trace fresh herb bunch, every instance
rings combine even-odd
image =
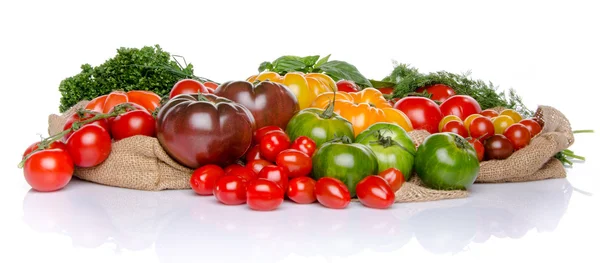
[[[381,86],[389,85],[394,86],[394,92],[392,97],[397,98],[405,97],[414,92],[419,88],[435,84],[444,84],[454,89],[457,94],[468,95],[472,97],[479,102],[480,106],[484,109],[496,107],[503,107],[515,110],[525,117],[533,116],[533,112],[526,107],[514,89],[510,89],[508,95],[504,91],[498,92],[498,88],[494,86],[492,82],[487,83],[481,80],[474,80],[469,77],[470,73],[460,74],[451,73],[444,71],[433,72],[426,74],[420,73],[417,69],[406,64],[398,64],[394,69],[391,74],[382,80],[378,85]]]
[[[140,49],[134,48],[119,48],[115,57],[109,59],[99,66],[93,67],[87,63],[81,66],[82,72],[61,81],[59,88],[61,95],[59,111],[63,112],[82,100],[89,100],[116,90],[128,91],[133,90],[145,90],[155,92],[161,97],[169,94],[170,90],[177,81],[184,78],[192,78],[200,80],[207,80],[193,75],[193,65],[185,63],[184,67],[167,52],[162,50],[159,45],[147,46]]]

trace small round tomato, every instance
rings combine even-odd
[[[231,175],[226,175],[218,179],[213,191],[213,194],[219,202],[228,205],[238,205],[246,203],[246,183],[240,177]]]
[[[456,95],[449,98],[440,105],[439,107],[443,115],[444,116],[451,115],[455,115],[463,120],[470,115],[474,114],[478,114],[481,112],[481,108],[479,104],[476,100],[469,96],[465,95]]]
[[[469,135],[468,131],[466,129],[462,123],[458,121],[448,121],[444,126],[441,132],[452,132],[459,135],[464,138],[468,137]]]
[[[473,120],[469,128],[470,136],[478,139],[484,141],[495,134],[494,130],[494,126],[491,120],[487,118],[482,116],[483,117],[478,117]]]
[[[334,209],[344,209],[349,205],[351,197],[350,198],[350,193],[347,187],[343,182],[338,179],[330,177],[323,177],[317,181],[315,185],[315,195],[319,203],[326,207]]]
[[[275,162],[277,156],[280,152],[289,148],[291,144],[289,137],[285,133],[281,131],[270,131],[265,134],[260,143],[260,155],[270,162]]]
[[[205,93],[209,93],[207,88],[200,82],[196,80],[192,79],[183,79],[179,81],[172,87],[168,98],[172,98],[178,95],[183,94],[192,94]]]
[[[530,134],[532,138],[539,134],[541,132],[542,128],[540,124],[536,120],[529,118],[530,119],[525,119],[520,121],[519,123],[523,124],[530,132]]]
[[[441,132],[445,124],[451,121],[459,121],[460,123],[464,123],[463,122],[458,116],[452,115],[447,115],[449,116],[444,116],[440,122],[438,127],[438,131]]]
[[[382,94],[387,95],[391,95],[394,91],[394,87],[380,87],[382,88],[377,88]]]
[[[255,160],[251,161],[246,164],[246,167],[250,168],[255,174],[259,174],[260,172],[264,167],[269,165],[273,165],[274,164],[266,160],[261,159],[259,160]]]
[[[240,168],[241,167],[245,167],[237,163],[236,163],[228,165],[224,168],[224,172],[227,174],[234,169]]]
[[[254,210],[261,211],[269,211],[274,210],[278,207],[283,203],[284,196],[284,192],[280,186],[274,182],[266,179],[260,179],[260,178],[249,183],[247,187],[247,203],[250,208]]]
[[[477,154],[478,159],[480,162],[483,161],[485,152],[484,146],[481,142],[480,140],[470,137],[466,138],[466,139],[474,148]]]
[[[314,203],[317,199],[316,200],[315,189],[316,181],[309,177],[303,176],[305,177],[297,177],[290,180],[288,186],[287,192],[287,196],[293,201],[300,204],[307,204]]]
[[[492,122],[494,126],[495,134],[503,134],[506,129],[511,125],[515,123],[513,119],[509,116],[505,115],[501,115],[492,119]]]
[[[415,130],[426,130],[430,133],[434,133],[437,132],[438,126],[443,116],[439,106],[432,100],[424,97],[410,97],[405,97],[399,100],[395,103],[394,108],[403,112],[410,120],[412,125]]]
[[[511,109],[506,109],[502,111],[501,111],[499,115],[502,116],[502,115],[509,116],[512,118],[515,123],[519,122],[522,120],[522,116],[516,111]]]
[[[360,88],[355,82],[348,80],[340,80],[336,83],[337,89],[337,91],[348,92],[356,92],[360,90]]]
[[[299,136],[299,137],[295,139],[290,147],[291,149],[295,149],[305,153],[309,156],[312,157],[317,148],[315,141],[310,138],[306,136]]]
[[[266,134],[267,133],[273,131],[277,131],[284,132],[284,130],[278,126],[265,126],[258,129],[253,132],[253,144],[257,145],[260,144],[260,143],[262,139]]]
[[[484,110],[480,113],[481,115],[489,118],[493,118],[499,116],[499,113],[496,111],[491,109],[488,109]]]
[[[254,160],[258,160],[262,159],[260,153],[260,145],[255,145],[246,153],[245,158],[245,159],[247,163]]]
[[[257,177],[258,178],[266,179],[272,181],[276,183],[283,189],[287,189],[288,185],[289,177],[287,171],[282,167],[277,166],[273,165],[266,165],[260,172]]]
[[[391,188],[394,193],[400,189],[405,181],[405,178],[401,171],[395,168],[391,167],[379,173],[378,175],[387,181]]]
[[[74,165],[71,157],[64,149],[46,149],[34,153],[25,161],[23,169],[25,180],[35,191],[48,192],[59,190],[65,187],[71,181],[74,170]]]
[[[484,144],[485,152],[485,158],[489,160],[496,159],[505,159],[511,156],[514,151],[514,148],[512,144],[505,136],[500,134],[496,134],[487,139]]]
[[[505,131],[503,135],[512,143],[515,150],[521,149],[527,146],[530,142],[531,138],[531,134],[526,126],[520,123],[515,123],[508,127]]]
[[[443,102],[445,101],[456,94],[455,90],[448,86],[443,84],[435,84],[430,86],[422,87],[417,89],[416,92],[421,93],[425,92],[425,91],[430,94],[431,94],[431,100]]]
[[[470,126],[473,120],[478,117],[482,117],[484,115],[478,114],[471,114],[473,115],[469,115],[463,122],[464,125],[467,130],[471,129],[470,128]]]
[[[233,166],[235,167],[230,167],[228,171],[226,168],[225,172],[227,175],[231,175],[240,177],[243,181],[248,182],[253,180],[257,178],[257,173],[256,173],[249,167],[237,166]]]
[[[66,151],[67,150],[66,146],[63,142],[59,141],[54,141],[45,149],[61,149]],[[23,158],[25,157],[32,152],[38,149],[40,143],[39,141],[30,145],[24,152],[22,156]],[[39,149],[42,150],[44,149]]]
[[[94,117],[93,115],[89,114],[84,114],[74,113],[68,117],[64,125],[63,126],[63,130],[65,130],[70,129],[75,122],[82,122],[90,119]],[[102,127],[107,131],[110,131],[110,124],[108,120],[106,119],[101,119],[85,125],[98,125]],[[73,134],[74,131],[68,133],[63,137],[63,141],[67,141],[69,137]]]
[[[148,136],[151,137],[155,137],[156,133],[155,127],[156,127],[155,119],[153,117],[148,111],[144,110],[133,110],[135,111],[130,111],[115,117],[111,124],[111,134],[115,140],[119,140],[130,137],[138,135]]]
[[[288,149],[283,151],[277,156],[276,160],[276,164],[286,170],[290,178],[305,176],[309,175],[312,169],[312,158],[305,153],[294,149]]]
[[[356,194],[360,202],[364,205],[371,208],[384,209],[391,207],[395,201],[395,196],[394,192],[386,180],[378,176],[371,175],[366,177],[359,182],[356,187]]]
[[[79,167],[93,167],[105,161],[109,156],[111,152],[111,138],[108,132],[103,128],[97,125],[86,125],[73,133],[66,143],[68,153],[71,155],[74,164]]]
[[[217,181],[219,177],[225,176],[225,172],[220,166],[209,164],[210,165],[205,165],[195,170],[192,174],[190,181],[190,186],[197,194],[202,195],[212,195],[215,186]]]

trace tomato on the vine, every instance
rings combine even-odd
[[[71,155],[74,164],[79,167],[93,167],[105,161],[109,156],[111,152],[111,138],[108,132],[100,126],[96,125],[86,125],[73,133],[66,143],[68,153]]]
[[[445,101],[456,94],[455,90],[448,86],[443,84],[435,84],[430,86],[422,87],[418,88],[415,92],[420,93],[424,93],[425,91],[430,94],[431,94],[431,99],[435,101],[439,101],[443,103]]]
[[[71,180],[74,170],[74,165],[71,156],[63,149],[56,148],[54,149],[47,149],[35,152],[25,161],[23,168],[24,176],[26,181],[35,191],[48,192],[59,190],[65,187]]]
[[[61,149],[67,151],[67,147],[66,146],[63,142],[59,141],[55,141],[51,143],[46,149]],[[22,156],[25,157],[32,152],[38,149],[40,142],[41,141],[39,141],[30,145],[24,152]]]
[[[247,203],[250,208],[254,210],[261,211],[269,211],[274,210],[278,207],[283,203],[284,195],[284,191],[279,185],[272,181],[265,179],[260,178],[255,180],[248,183],[247,190]]]
[[[287,196],[293,201],[300,204],[307,204],[314,203],[317,199],[316,200],[315,189],[316,181],[309,177],[304,176],[302,177],[297,177],[290,180],[288,186],[287,192]]]
[[[361,180],[357,185],[356,190],[356,194],[358,198],[360,203],[366,206],[371,208],[384,209],[391,207],[395,201],[395,194],[394,192],[386,180],[378,176],[370,175]]]
[[[439,107],[443,115],[443,116],[452,115],[456,115],[463,120],[470,115],[474,114],[478,114],[482,111],[480,106],[478,102],[470,96],[464,95],[456,95],[451,97],[442,103]]]
[[[259,160],[255,160],[251,161],[246,164],[246,167],[251,169],[254,173],[258,175],[263,168],[269,165],[273,165],[274,164],[266,160],[260,159]]]
[[[510,126],[505,130],[503,135],[513,144],[514,150],[518,150],[523,148],[527,146],[530,142],[531,138],[531,134],[526,126],[520,123],[515,123]]]
[[[459,135],[464,138],[466,138],[470,135],[466,129],[462,123],[463,122],[455,121],[448,121],[443,127],[441,131],[442,132],[452,132]]]
[[[213,190],[213,194],[219,202],[228,205],[238,205],[246,203],[246,182],[242,180],[239,176],[227,175],[218,179],[216,185]]]
[[[379,173],[378,176],[379,176],[386,180],[390,186],[393,192],[395,192],[399,190],[402,186],[405,181],[405,178],[401,171],[397,169],[392,167],[385,170]]]
[[[484,146],[481,142],[481,141],[477,139],[472,137],[468,137],[467,140],[474,148],[477,154],[478,159],[480,162],[483,161],[485,152]]]
[[[249,182],[257,178],[257,173],[256,173],[249,167],[244,167],[240,165],[233,166],[231,165],[225,169],[225,173],[228,175],[232,175],[237,176],[243,179],[243,181],[248,182]]]
[[[315,141],[310,138],[306,136],[299,136],[293,141],[291,146],[290,147],[291,149],[295,149],[305,153],[309,156],[312,157],[317,148]]]
[[[155,127],[156,127],[155,119],[153,117],[148,111],[144,110],[135,110],[127,112],[116,117],[112,120],[111,127],[111,134],[115,140],[119,140],[130,137],[138,135],[142,135],[151,137],[155,137],[156,133]]]
[[[197,194],[202,195],[212,195],[217,181],[219,178],[226,175],[223,169],[217,165],[209,164],[210,165],[205,165],[195,170],[192,174],[190,181],[190,186]]]
[[[484,141],[495,134],[494,126],[491,120],[487,118],[482,116],[483,117],[478,117],[474,119],[471,123],[469,130],[470,134],[470,136],[481,140]]]
[[[75,122],[82,122],[90,119],[94,117],[92,114],[87,114],[85,113],[81,114],[76,112],[68,117],[64,125],[63,126],[63,130],[65,130],[70,129]],[[83,126],[90,125],[98,125],[102,127],[107,131],[110,131],[110,124],[108,120],[106,119],[101,119],[87,124]],[[74,131],[68,133],[63,137],[63,141],[67,141]]]
[[[276,161],[277,165],[283,168],[287,171],[290,178],[305,176],[309,175],[312,169],[312,158],[307,155],[307,154],[295,149],[288,149],[283,151],[277,156]]]
[[[261,141],[264,136],[269,132],[273,131],[277,131],[284,132],[283,129],[278,126],[275,126],[271,125],[269,126],[265,126],[258,129],[253,132],[253,144],[260,144]]]
[[[317,199],[319,203],[326,207],[336,209],[342,209],[346,208],[349,204],[351,198],[350,193],[347,187],[343,182],[338,179],[330,177],[323,177],[316,182],[315,187],[315,194]]]
[[[287,189],[288,186],[289,178],[287,171],[282,167],[277,166],[273,165],[266,165],[258,174],[257,178],[267,179],[276,183],[283,189]]]
[[[252,161],[254,160],[258,160],[263,159],[260,154],[260,145],[255,145],[246,153],[245,158],[245,159],[247,163]]]
[[[260,155],[270,162],[275,162],[277,156],[280,152],[289,148],[291,144],[289,137],[285,133],[281,131],[270,131],[265,134],[260,143]]]
[[[536,120],[529,118],[530,119],[525,119],[520,121],[519,123],[523,124],[530,132],[531,138],[532,138],[539,134],[542,130],[542,128],[540,124]]]
[[[179,81],[172,87],[172,88],[170,92],[169,98],[172,98],[178,95],[183,94],[192,94],[205,93],[209,93],[207,88],[200,82],[196,80],[192,79],[183,79]]]

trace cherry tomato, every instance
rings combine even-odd
[[[114,119],[111,124],[111,134],[115,140],[119,140],[130,137],[138,135],[148,136],[151,137],[155,137],[156,133],[155,129],[156,125],[155,120],[152,115],[145,110],[133,110],[120,115],[115,118]]]
[[[254,160],[258,160],[262,159],[260,153],[260,145],[255,145],[246,153],[245,158],[245,159],[247,163]]]
[[[340,80],[336,83],[337,89],[337,91],[350,92],[356,92],[360,90],[360,88],[359,86],[355,84],[355,82],[348,80]]]
[[[59,141],[54,141],[49,145],[47,149],[61,149],[66,151],[67,150],[66,146],[63,142]],[[38,148],[40,142],[39,141],[30,145],[24,152],[22,156],[23,158],[27,156],[29,154],[34,151]]]
[[[234,169],[236,169],[240,167],[245,167],[237,163],[236,163],[228,165],[224,168],[224,172],[227,174]]]
[[[282,189],[287,189],[288,185],[289,177],[287,171],[282,167],[277,166],[273,165],[266,165],[260,172],[257,177],[258,178],[266,179],[274,182],[278,184],[281,188]]]
[[[105,161],[109,156],[111,152],[111,139],[109,133],[102,127],[95,125],[86,125],[73,133],[66,143],[68,153],[71,155],[74,165],[80,167],[93,167]]]
[[[478,158],[479,162],[483,161],[485,152],[484,146],[481,142],[480,140],[470,137],[467,138],[467,140],[474,148],[477,154]]]
[[[493,118],[499,116],[499,113],[496,111],[491,109],[488,109],[484,110],[480,113],[481,115],[489,118]]]
[[[393,93],[394,89],[393,87],[380,87],[382,88],[378,88],[378,89],[381,93],[385,95],[389,95]]]
[[[217,181],[221,177],[226,175],[222,168],[216,165],[210,164],[209,165],[205,165],[195,170],[192,174],[190,181],[190,186],[197,194],[202,195],[212,195]]]
[[[451,121],[459,121],[460,123],[464,123],[463,122],[458,116],[452,115],[447,115],[449,116],[444,116],[440,122],[438,127],[438,131],[441,132],[445,124]]]
[[[305,177],[297,177],[290,180],[287,191],[287,196],[293,201],[299,204],[307,204],[314,203],[317,199],[316,200],[315,189],[316,181],[309,177],[303,176]]]
[[[254,173],[258,175],[265,166],[272,165],[274,164],[266,160],[261,159],[259,160],[254,160],[246,164],[246,167],[250,168]]]
[[[432,100],[424,97],[406,97],[399,100],[395,103],[394,107],[406,114],[415,130],[426,130],[430,133],[436,133],[438,130],[438,126],[443,116],[439,106]]]
[[[378,175],[387,181],[391,188],[394,193],[399,190],[405,181],[405,178],[401,171],[396,168],[391,167],[379,173]]]
[[[469,115],[463,122],[464,125],[467,130],[471,129],[470,128],[470,125],[474,119],[478,117],[482,117],[484,115],[478,114],[471,114],[473,115]]]
[[[350,198],[350,193],[347,187],[343,182],[338,179],[330,177],[323,177],[316,182],[315,187],[315,195],[320,204],[326,207],[334,209],[344,209],[349,205],[351,197]]]
[[[535,120],[531,118],[527,119],[525,119],[520,121],[519,123],[523,124],[530,132],[530,134],[532,138],[539,134],[541,132],[542,128],[540,124]]]
[[[260,144],[260,143],[262,139],[266,134],[267,133],[271,131],[277,131],[284,132],[284,130],[278,126],[266,126],[262,127],[253,132],[253,144]]]
[[[469,128],[470,136],[478,139],[482,141],[484,141],[488,138],[495,134],[494,127],[494,126],[491,120],[485,117],[481,116],[474,119],[473,120]]]
[[[416,90],[417,93],[422,93],[426,91],[427,93],[431,94],[431,100],[443,102],[445,101],[456,94],[455,90],[448,86],[443,84],[435,84],[425,87],[421,87]]]
[[[74,166],[72,158],[65,150],[56,148],[54,149],[46,149],[34,153],[25,161],[23,169],[25,179],[27,182],[34,190],[42,192],[49,192],[59,190],[65,187],[71,180],[74,170]]]
[[[285,169],[288,174],[290,178],[305,176],[309,175],[312,169],[312,158],[305,153],[294,149],[288,149],[283,151],[277,156],[276,160],[276,164],[281,167]]]
[[[82,122],[88,120],[94,116],[90,114],[83,114],[83,116],[77,113],[74,113],[68,117],[64,125],[63,126],[63,130],[65,130],[70,129],[75,122]],[[85,125],[98,125],[104,128],[105,130],[110,131],[110,125],[108,120],[106,119],[101,119]],[[67,141],[69,137],[73,134],[74,131],[68,133],[63,137],[63,141]]]
[[[274,210],[278,207],[283,203],[284,196],[284,192],[280,186],[274,182],[266,179],[260,179],[260,178],[249,183],[247,187],[247,203],[250,208],[254,210],[263,211],[269,211]]]
[[[451,97],[442,103],[439,107],[443,115],[444,116],[451,115],[455,115],[464,120],[470,115],[474,114],[478,114],[482,111],[480,106],[478,102],[470,96],[464,95],[456,95]]]
[[[469,135],[468,131],[466,129],[462,123],[463,122],[455,121],[448,121],[444,126],[442,130],[442,132],[451,132],[459,135],[464,138],[467,138]]]
[[[501,111],[499,115],[502,116],[502,115],[509,116],[512,118],[515,123],[519,122],[522,120],[522,116],[516,111],[511,109],[506,109],[502,111]]]
[[[277,156],[280,152],[289,148],[291,144],[289,137],[285,133],[281,131],[270,131],[265,134],[260,143],[260,155],[266,160],[271,162],[275,162]]]
[[[225,175],[217,180],[216,186],[214,187],[213,194],[219,202],[228,205],[238,205],[246,203],[246,183],[240,177],[231,175]]]
[[[496,159],[505,159],[511,156],[514,151],[514,148],[512,144],[504,135],[496,134],[486,140],[484,144],[485,152],[485,158],[489,160]]]
[[[257,173],[254,172],[250,167],[236,166],[235,167],[231,167],[227,172],[227,170],[225,171],[227,175],[232,175],[240,177],[244,182],[248,182],[253,180],[257,178]]]
[[[506,129],[507,128],[514,123],[513,119],[511,117],[504,115],[500,115],[500,116],[492,118],[492,122],[494,126],[495,134],[503,134]]]
[[[514,150],[518,150],[523,148],[527,146],[530,142],[531,138],[531,134],[527,127],[520,123],[515,123],[510,126],[505,130],[503,135],[513,144]]]
[[[386,180],[378,176],[371,175],[366,177],[359,182],[356,187],[356,194],[360,202],[364,205],[371,208],[384,209],[391,207],[395,201],[395,194],[394,192]]]
[[[290,147],[291,149],[295,149],[305,153],[309,156],[312,157],[317,147],[316,148],[316,143],[310,138],[306,136],[300,136],[293,141],[291,146]]]
[[[207,88],[200,82],[196,80],[192,79],[182,79],[175,84],[171,90],[170,93],[169,97],[172,98],[178,95],[183,94],[192,94],[205,93],[209,93]]]

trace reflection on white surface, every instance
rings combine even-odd
[[[396,204],[389,210],[368,209],[355,202],[346,210],[326,209],[317,204],[297,205],[287,202],[276,211],[268,212],[251,211],[245,206],[223,206],[212,197],[200,197],[189,191],[144,192],[108,187],[75,180],[63,191],[52,193],[27,192],[23,201],[23,219],[28,226],[39,233],[58,233],[70,237],[74,247],[95,248],[105,244],[114,244],[116,249],[137,250],[154,249],[160,262],[180,262],[199,253],[204,258],[218,257],[223,260],[243,260],[239,262],[268,262],[281,260],[293,253],[303,256],[317,255],[331,257],[342,254],[351,255],[368,249],[380,252],[399,250],[413,238],[426,250],[434,254],[458,253],[471,243],[483,243],[493,236],[501,238],[520,238],[531,230],[552,231],[557,227],[569,204],[573,188],[566,179],[558,179],[525,184],[495,185],[476,185],[471,196],[467,199],[424,203]],[[227,249],[236,247],[234,254]]]

